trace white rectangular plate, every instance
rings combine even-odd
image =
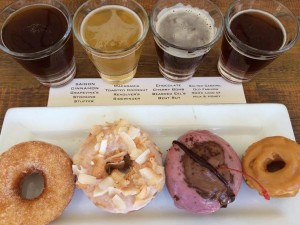
[[[288,112],[285,106],[278,104],[229,104],[227,105],[212,105],[158,106],[109,106],[87,107],[27,108],[16,108],[8,110],[2,128],[0,140],[0,154],[13,145],[23,141],[40,140],[55,144],[65,149],[71,157],[76,152],[87,135],[92,125],[101,124],[123,118],[149,132],[164,154],[171,144],[172,140],[176,139],[185,132],[192,129],[207,129],[220,136],[229,142],[241,157],[245,150],[251,143],[268,136],[280,135],[295,140]],[[153,224],[157,225],[170,224],[174,225],[205,224],[227,225],[239,224],[296,224],[300,209],[299,205],[300,197],[265,200],[254,191],[250,189],[243,183],[241,190],[234,203],[230,204],[227,209],[222,209],[212,215],[195,215],[175,208],[166,188],[148,205],[142,210],[125,215],[118,215],[107,213],[93,205],[80,190],[76,190],[71,202],[61,216],[51,224],[75,225],[110,224],[132,225],[137,224]]]

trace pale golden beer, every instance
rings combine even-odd
[[[74,17],[74,28],[75,34],[78,32],[77,36],[85,48],[89,57],[97,69],[100,75],[104,80],[114,84],[124,83],[132,79],[136,72],[138,63],[142,49],[142,44],[148,29],[148,21],[143,21],[137,13],[126,6],[118,5],[105,5],[89,11],[83,18],[79,12],[76,13]]]
[[[81,26],[81,35],[86,43],[93,48],[105,52],[112,52],[121,51],[126,49],[135,44],[142,34],[143,26],[142,28],[142,23],[137,15],[132,11],[124,7],[120,6],[108,6],[106,7],[102,7],[91,12],[84,20]],[[116,29],[112,29],[115,27]]]

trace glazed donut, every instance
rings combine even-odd
[[[274,136],[265,138],[249,146],[242,159],[242,164],[245,174],[249,175],[255,178],[257,182],[252,179],[248,179],[244,177],[249,187],[257,189],[260,194],[263,195],[261,187],[257,184],[260,183],[266,190],[270,197],[291,197],[296,195],[300,188],[300,145],[293,141],[287,138],[279,136]]]
[[[74,166],[73,171],[77,176],[77,187],[83,190],[84,192],[95,205],[109,212],[118,213],[126,213],[143,208],[152,200],[156,193],[161,191],[164,185],[165,180],[164,169],[162,165],[162,158],[160,150],[150,138],[149,135],[142,130],[121,119],[113,123],[108,123],[104,125],[97,125],[92,128],[89,135],[81,147],[80,151],[73,157]]]
[[[0,157],[0,224],[13,225],[19,224],[26,225],[42,225],[51,222],[61,214],[70,201],[74,191],[75,184],[72,172],[72,162],[69,156],[59,147],[44,142],[34,141],[30,141],[15,145],[5,152]],[[41,194],[35,198],[31,199],[24,198],[21,193],[21,186],[26,176],[30,175],[35,173],[40,174],[44,179],[44,188]]]
[[[225,208],[230,203],[234,201],[235,197],[238,193],[242,182],[241,167],[241,163],[239,158],[231,146],[222,138],[206,130],[192,130],[184,134],[175,141],[174,140],[167,154],[165,166],[166,174],[166,185],[176,207],[191,212],[201,214],[206,214],[215,212],[221,208]]]

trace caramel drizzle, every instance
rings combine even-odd
[[[206,168],[212,172],[224,185],[227,189],[228,196],[230,197],[230,202],[234,201],[235,195],[232,190],[230,186],[228,181],[218,172],[218,170],[209,163],[202,157],[190,150],[187,146],[180,142],[176,140],[175,140],[171,143],[178,146],[193,160],[200,165]]]

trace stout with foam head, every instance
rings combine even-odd
[[[163,76],[168,79],[174,81],[183,81],[191,78],[196,71],[201,61],[205,55],[210,49],[215,42],[222,27],[222,23],[216,22],[212,15],[211,16],[207,10],[196,6],[184,5],[180,3],[169,7],[162,7],[159,4],[153,9],[151,17],[151,24],[154,34],[155,44],[158,56],[159,69]],[[156,8],[163,8],[160,12]]]

